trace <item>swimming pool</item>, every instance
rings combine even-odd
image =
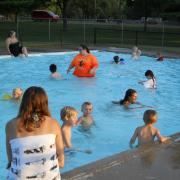
[[[152,106],[158,111],[159,117],[158,122],[154,125],[158,127],[163,135],[169,135],[178,132],[180,129],[179,112],[180,108],[180,98],[179,94],[180,84],[180,77],[178,74],[180,71],[180,59],[167,59],[162,62],[156,62],[154,58],[143,56],[138,60],[132,60],[130,54],[118,54],[111,52],[102,52],[94,51],[93,54],[96,55],[100,63],[100,65],[95,78],[76,78],[71,73],[66,76],[66,71],[71,60],[77,52],[63,53],[50,53],[33,55],[25,59],[17,58],[8,58],[5,56],[0,56],[0,85],[0,98],[5,93],[10,93],[13,88],[18,86],[24,89],[32,85],[41,86],[46,90],[49,98],[49,105],[52,116],[58,120],[62,124],[60,120],[59,111],[63,106],[68,105],[75,107],[79,111],[79,115],[81,115],[80,109],[81,105],[84,101],[91,101],[94,106],[93,114],[96,124],[90,131],[83,132],[79,127],[75,127],[72,132],[72,142],[75,147],[84,150],[88,149],[92,150],[92,154],[87,154],[82,152],[72,153],[66,157],[65,166],[60,172],[64,172],[79,166],[128,149],[129,140],[136,127],[143,124],[142,116],[145,109],[126,110],[121,107],[111,103],[112,100],[118,100],[124,97],[125,91],[129,88],[133,88],[137,90],[138,94],[138,100],[144,104]],[[1,114],[0,123],[1,130],[0,132],[1,140],[0,153],[1,157],[0,170],[0,179],[5,179],[6,172],[4,170],[7,163],[5,145],[5,126],[6,122],[17,115],[19,104],[7,101],[0,101],[0,110]],[[154,73],[157,79],[157,90],[144,89],[144,87],[136,82],[144,79],[144,73],[147,69],[151,69]],[[68,79],[57,81],[49,78],[49,64],[54,63],[58,66],[58,71]],[[114,55],[119,55],[126,60],[124,65],[116,65],[110,63]]]

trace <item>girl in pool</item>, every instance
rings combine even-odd
[[[149,106],[143,105],[139,102],[136,101],[137,99],[138,94],[137,93],[134,89],[128,89],[125,94],[124,99],[123,99],[119,101],[112,101],[112,103],[122,105],[127,108],[132,109],[146,107],[151,107]],[[128,108],[130,107],[128,106],[132,104],[135,104],[140,105],[140,106],[132,108]]]
[[[145,88],[151,88],[152,89],[157,88],[156,81],[156,79],[153,72],[151,70],[147,70],[145,73],[145,75],[148,80],[144,81],[141,81],[138,83],[144,85]]]
[[[60,117],[61,115],[61,121],[62,119],[63,123],[61,130],[62,128],[62,135],[64,143],[64,147],[67,148],[72,148],[71,137],[71,131],[72,127],[76,125],[78,120],[78,113],[73,107],[67,106],[65,107],[61,110]]]
[[[16,32],[14,31],[10,31],[5,43],[6,43],[6,47],[8,51],[9,54],[15,57],[22,56],[20,57],[26,56],[27,58],[28,54],[26,47],[23,47],[18,40],[16,36]]]
[[[157,137],[160,142],[163,142],[167,140],[168,138],[160,135],[160,131],[157,128],[153,127],[153,123],[157,122],[157,112],[154,110],[146,110],[144,113],[143,119],[145,124],[144,126],[138,127],[136,129],[131,139],[129,144],[132,149],[132,146],[135,142],[136,138],[138,138],[138,146],[145,144],[154,142],[155,137]]]
[[[23,96],[18,115],[13,119],[6,124],[6,142],[8,161],[8,166],[9,171],[7,179],[11,180],[36,178],[37,179],[50,179],[54,178],[55,179],[60,180],[60,176],[59,167],[64,167],[64,149],[60,125],[56,120],[51,117],[48,107],[48,98],[44,90],[40,87],[29,87],[25,92]]]

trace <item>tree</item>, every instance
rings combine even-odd
[[[57,0],[57,4],[60,8],[62,13],[63,23],[63,30],[66,30],[67,28],[67,9],[69,4],[71,0]]]

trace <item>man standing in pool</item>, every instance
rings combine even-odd
[[[96,71],[99,65],[97,58],[93,55],[90,52],[87,46],[85,45],[80,45],[79,50],[79,54],[74,58],[69,66],[68,70],[67,68],[67,74],[72,68],[76,68],[75,69],[73,73],[73,74],[78,77],[94,77],[96,73]]]

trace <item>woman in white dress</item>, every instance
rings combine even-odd
[[[29,87],[25,92],[23,96],[18,115],[13,119],[6,124],[6,142],[8,162],[8,174],[7,179],[12,180],[40,179],[47,180],[60,180],[60,173],[59,168],[62,168],[64,165],[64,149],[61,131],[60,125],[56,120],[51,117],[48,107],[48,99],[46,94],[44,90],[40,87]]]
[[[153,72],[151,70],[147,70],[145,73],[145,75],[147,79],[146,81],[141,81],[138,83],[144,85],[145,89],[146,88],[154,89],[157,88],[156,79]]]

